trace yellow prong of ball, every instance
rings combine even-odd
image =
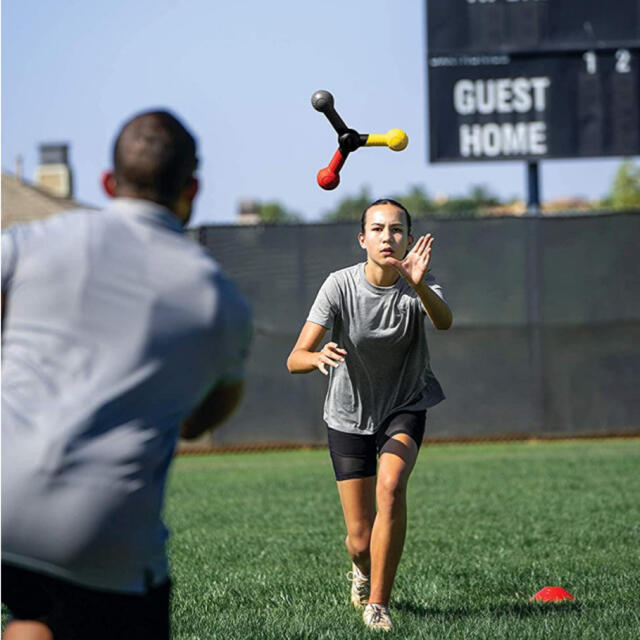
[[[369,134],[365,146],[386,146],[395,151],[400,151],[406,148],[408,144],[408,137],[406,133],[399,129],[391,129],[385,134]]]

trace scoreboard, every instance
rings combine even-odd
[[[530,161],[552,158],[640,155],[640,0],[426,0],[429,127],[429,155],[432,162],[522,159]]]

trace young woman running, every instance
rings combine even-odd
[[[434,238],[428,234],[419,238],[411,250],[407,252],[413,241],[410,215],[400,203],[390,199],[376,200],[364,211],[358,241],[367,254],[366,262],[331,273],[320,289],[287,363],[290,373],[307,373],[317,369],[330,378],[324,409],[324,418],[328,426],[328,442],[347,530],[345,544],[353,563],[351,601],[357,608],[364,607],[363,622],[371,629],[390,630],[392,626],[388,606],[393,583],[405,539],[407,514],[406,497],[407,481],[415,463],[424,434],[426,410],[444,399],[442,389],[431,371],[424,327],[425,313],[437,329],[448,329],[452,323],[452,314],[435,279],[428,271]],[[320,351],[316,350],[329,328],[332,332],[330,341]]]

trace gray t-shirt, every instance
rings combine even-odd
[[[330,367],[329,385],[324,407],[324,420],[330,428],[347,433],[362,434],[374,434],[386,417],[399,410],[421,410],[435,405],[444,399],[442,388],[430,369],[428,349],[424,325],[426,314],[416,293],[402,277],[392,286],[382,287],[371,284],[365,276],[365,264],[361,263],[330,274],[321,287],[306,320],[332,330],[331,339],[347,351],[344,362],[336,368]],[[425,282],[438,296],[443,297],[441,288],[429,272]]]
[[[2,289],[7,295],[3,333],[2,392],[2,560],[90,587],[123,592],[140,592],[167,579],[166,530],[160,518],[166,478],[178,435],[178,425],[215,385],[241,381],[250,337],[249,306],[210,255],[185,235],[177,218],[163,207],[141,200],[117,199],[104,212],[75,212],[30,225],[14,227],[2,234]]]

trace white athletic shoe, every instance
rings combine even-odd
[[[388,607],[380,604],[367,604],[364,610],[363,617],[365,626],[371,630],[378,631],[391,631],[393,627]]]
[[[359,570],[359,569],[353,562],[351,571],[347,573],[347,577],[351,582],[350,599],[355,608],[360,609],[366,605],[368,601],[370,589],[370,578]]]
[[[386,607],[382,604],[368,604],[364,609],[362,616],[365,626],[373,631],[393,631],[393,624],[391,621],[391,615],[389,612],[389,607]]]

